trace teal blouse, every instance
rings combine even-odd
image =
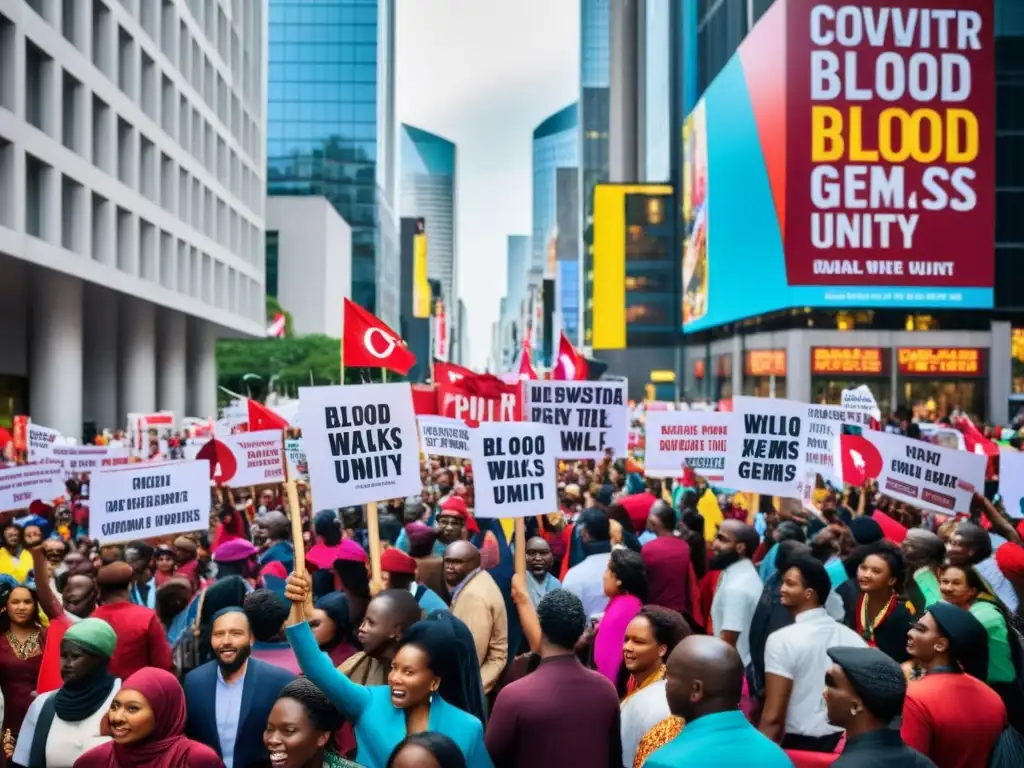
[[[366,768],[385,768],[392,751],[408,735],[404,712],[391,704],[389,686],[364,686],[354,683],[334,667],[327,654],[321,651],[307,623],[288,626],[286,633],[302,671],[352,723],[358,747],[357,760]],[[428,730],[445,734],[457,744],[465,757],[468,768],[495,768],[485,748],[483,727],[479,720],[435,695],[429,709]]]

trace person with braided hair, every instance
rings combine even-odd
[[[338,752],[332,736],[344,724],[344,717],[321,690],[307,678],[297,678],[282,689],[268,717],[262,739],[269,755],[269,764],[275,768],[358,768],[357,764],[342,757]]]

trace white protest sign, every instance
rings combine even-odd
[[[474,470],[475,502],[474,515],[480,518],[517,518],[550,513],[558,510],[556,470],[557,463],[555,454],[559,445],[559,431],[551,425],[528,422],[481,422],[480,426],[472,431],[471,440],[472,465]]]
[[[421,416],[417,417],[420,429],[421,445],[423,453],[429,456],[440,456],[466,459],[471,458],[470,443],[470,437],[472,430],[466,423],[457,419],[438,416]]]
[[[841,405],[864,415],[864,424],[870,419],[881,420],[881,413],[873,393],[867,385],[862,385],[853,389],[844,389],[841,394]]]
[[[735,396],[733,400],[736,435],[730,435],[727,448],[724,485],[730,488],[772,496],[799,498],[801,485],[804,481],[806,473],[805,444],[808,426],[807,404],[780,399]]]
[[[48,503],[66,494],[64,471],[57,465],[26,465],[0,469],[0,512],[5,512],[28,508],[33,501],[38,500]]]
[[[40,425],[35,424],[30,422],[28,426],[28,462],[33,463],[40,462],[50,458],[52,449],[55,445],[62,444],[64,440],[60,432]]]
[[[646,450],[644,473],[651,477],[680,477],[684,464],[713,484],[724,481],[727,444],[730,434],[736,434],[735,415],[729,412],[667,411],[651,411],[646,416]]]
[[[59,464],[67,475],[71,475],[96,472],[105,469],[128,464],[129,456],[129,448],[125,446],[115,446],[53,445],[50,450],[50,456],[44,460]]]
[[[307,461],[302,439],[287,439],[285,442],[286,459],[288,463],[288,469],[290,477],[301,482],[307,483],[309,482]]]
[[[1010,516],[1014,518],[1024,517],[1024,453],[1003,451],[999,456],[999,484],[998,491],[1002,500],[1003,507]]]
[[[524,385],[526,401],[523,418],[532,422],[553,425],[559,430],[559,442],[555,455],[557,459],[603,459],[606,449],[611,449],[615,456],[625,457],[628,443],[629,417],[626,393],[627,381],[526,381]]]
[[[808,419],[804,444],[805,458],[808,472],[817,473],[827,478],[841,478],[840,471],[834,465],[834,445],[836,437],[841,433],[843,424],[863,425],[865,421],[862,417],[864,413],[840,406],[811,404],[806,406]]]
[[[213,440],[228,448],[230,458],[221,452],[219,456],[219,466],[215,468],[214,480],[220,485],[235,488],[283,482],[285,478],[284,473],[282,435],[280,430],[265,430],[220,437]]]
[[[179,534],[205,529],[209,523],[211,499],[208,461],[191,461],[145,462],[94,473],[91,477],[89,508],[89,536],[101,543],[112,543]]]
[[[305,387],[299,389],[299,411],[312,491],[317,509],[344,507],[419,494],[421,490],[418,435],[410,385],[405,383],[345,386]]]
[[[929,443],[879,431],[865,430],[859,435],[843,435],[835,442],[841,462],[844,452],[866,478],[877,478],[879,491],[885,495],[921,508],[933,510],[944,514],[969,513],[973,494],[984,490],[987,456],[943,447]]]

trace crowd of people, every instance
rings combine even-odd
[[[1024,545],[1015,520],[997,503],[978,493],[971,516],[946,520],[885,497],[874,487],[817,490],[812,514],[794,499],[771,500],[713,488],[689,471],[673,482],[646,478],[638,460],[562,463],[559,511],[526,521],[526,573],[516,573],[510,522],[474,518],[472,467],[428,458],[423,467],[423,495],[379,504],[382,585],[371,585],[365,512],[360,508],[303,512],[304,548],[296,553],[283,496],[275,487],[212,494],[210,529],[165,540],[98,546],[89,539],[85,477],[69,481],[68,502],[55,509],[39,504],[4,521],[0,551],[0,768],[196,767],[533,768],[537,765],[622,768],[863,766],[965,768],[1024,764],[1024,682],[1019,590],[1024,589]],[[710,496],[723,519],[709,522],[700,510]]]

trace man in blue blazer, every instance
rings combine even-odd
[[[213,619],[211,643],[215,658],[186,675],[184,684],[187,706],[187,736],[215,750],[228,768],[248,768],[266,763],[268,756],[262,737],[268,717],[281,689],[295,678],[290,672],[250,657],[254,640],[248,618],[241,608],[231,607],[217,613]]]

